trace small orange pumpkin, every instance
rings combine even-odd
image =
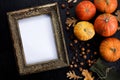
[[[89,20],[93,18],[95,16],[96,12],[96,8],[94,4],[90,1],[86,0],[83,1],[82,1],[76,6],[75,10],[77,17],[81,20]]]
[[[97,9],[102,12],[109,13],[113,13],[117,8],[118,4],[118,0],[94,0],[94,3]]]
[[[104,13],[104,14],[99,15],[96,19],[94,23],[94,27],[96,32],[102,36],[107,37],[112,36],[114,33],[115,35],[115,33],[117,30],[118,26],[118,22],[115,16],[111,14]]]
[[[101,42],[100,47],[100,53],[103,58],[107,61],[109,62],[113,62],[117,61],[120,57],[120,41],[116,38],[107,38]]]
[[[93,24],[89,22],[85,21],[81,21],[77,23],[74,27],[74,33],[77,38],[82,41],[86,41],[91,39],[91,37],[92,39],[95,34],[95,32]]]

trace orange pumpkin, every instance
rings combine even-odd
[[[115,11],[118,5],[118,4],[117,0],[94,0],[94,3],[97,9],[102,12],[111,13]]]
[[[94,27],[96,32],[102,36],[106,37],[111,36],[114,34],[115,34],[115,33],[117,30],[118,26],[118,22],[116,18],[116,17],[111,14],[105,14],[107,13],[103,14],[102,14],[97,17],[94,23]]]
[[[120,45],[120,41],[116,38],[107,38],[101,42],[100,47],[100,53],[101,55],[106,61],[111,62],[117,61],[120,57],[120,47],[119,49]]]
[[[80,20],[89,20],[93,17],[94,17],[96,12],[96,8],[94,4],[92,2],[88,1],[81,1],[76,7],[75,11],[77,16]]]
[[[91,39],[91,37],[92,39],[95,34],[95,32],[93,24],[89,22],[85,21],[80,21],[82,22],[78,22],[74,27],[74,33],[77,38],[82,41],[86,41]]]

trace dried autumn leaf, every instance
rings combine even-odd
[[[87,72],[89,71],[84,69],[82,72],[82,75],[85,76],[84,80],[94,80],[94,77],[91,76],[93,75],[89,72]]]
[[[72,3],[70,2],[76,3],[78,1],[76,0],[67,0],[68,3]]]
[[[119,22],[120,22],[120,10],[118,10],[114,13],[117,15],[116,17]]]
[[[77,21],[74,17],[70,17],[72,18],[67,18],[65,23],[66,23],[68,27],[72,26],[76,26],[75,25]]]
[[[69,3],[73,1],[74,0],[68,0],[67,2]]]
[[[74,0],[73,3],[76,3],[77,1],[78,0]]]
[[[118,28],[118,32],[120,29],[120,25]]]
[[[74,71],[68,71],[70,72],[66,72],[68,73],[66,74],[69,79],[72,79],[77,80],[81,78],[83,77],[81,77],[76,75]]]

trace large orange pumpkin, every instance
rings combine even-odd
[[[80,20],[89,20],[93,17],[94,17],[96,12],[96,8],[94,4],[92,2],[88,1],[81,1],[76,7],[75,11],[77,16]]]
[[[116,38],[106,38],[105,41],[104,39],[100,45],[100,53],[101,55],[106,61],[111,62],[117,61],[120,57],[120,41]]]
[[[91,39],[91,37],[92,39],[95,34],[95,32],[93,24],[89,22],[85,21],[81,21],[77,23],[74,27],[74,33],[77,38],[82,41],[86,41]]]
[[[94,3],[97,9],[102,12],[111,13],[115,11],[118,5],[118,4],[117,0],[94,0]]]
[[[105,14],[107,13],[103,14],[102,14],[97,17],[94,23],[94,27],[96,32],[102,36],[106,37],[111,36],[114,34],[115,34],[115,33],[117,30],[118,26],[118,22],[116,18],[116,17],[111,14]]]

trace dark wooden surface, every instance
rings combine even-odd
[[[70,61],[73,55],[71,54],[73,53],[69,46],[70,41],[73,41],[69,39],[68,40],[69,33],[73,34],[70,32],[66,32],[65,20],[67,16],[66,15],[66,9],[61,9],[61,4],[64,3],[66,4],[65,0],[0,0],[0,75],[0,80],[69,80],[66,77],[66,72],[70,71],[69,70],[69,67],[59,69],[55,70],[48,71],[34,74],[22,76],[20,76],[17,70],[16,61],[14,54],[13,46],[10,33],[8,21],[7,15],[6,13],[8,12],[22,9],[27,8],[33,7],[55,2],[58,2],[60,11],[61,19],[64,31],[68,51],[70,59]],[[95,40],[98,45],[102,38],[98,36],[93,39],[93,40],[87,42],[95,42]],[[75,2],[74,7],[71,8],[70,13],[71,13],[69,17],[71,16],[75,17],[75,13],[74,10],[75,6],[77,3],[76,4]],[[114,36],[114,37],[118,37],[120,40],[120,31],[118,31]],[[90,49],[96,49],[99,47],[94,47]],[[119,5],[120,3],[120,1],[118,0]],[[120,4],[118,7],[119,10],[120,6]],[[78,0],[78,2],[80,1],[82,0]]]

